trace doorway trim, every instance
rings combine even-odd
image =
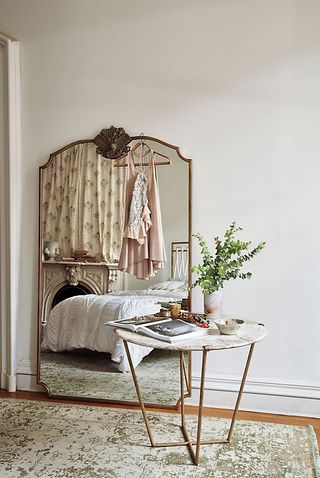
[[[0,164],[2,180],[0,202],[0,220],[1,228],[0,232],[1,254],[0,281],[1,290],[0,295],[0,326],[2,339],[0,359],[1,371],[1,388],[5,388],[10,392],[16,392],[17,345],[18,323],[21,313],[21,191],[22,187],[21,178],[21,87],[20,64],[20,42],[6,34],[0,32],[0,42],[5,51],[4,72],[4,90],[1,94],[4,99],[4,125],[3,132],[4,142],[3,159]]]

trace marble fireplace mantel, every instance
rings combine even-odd
[[[40,294],[42,307],[41,314],[41,323],[45,325],[49,313],[52,308],[53,301],[58,291],[67,285],[74,287],[83,286],[91,293],[100,295],[109,293],[119,288],[118,279],[118,263],[94,262],[66,261],[47,260],[42,262],[40,286]]]

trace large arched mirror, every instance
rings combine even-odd
[[[191,231],[191,160],[183,157],[177,147],[155,138],[143,135],[130,137],[120,128],[110,128],[102,131],[95,139],[77,141],[50,155],[49,161],[40,168],[39,281],[38,382],[44,385],[50,396],[132,403],[137,401],[122,343],[117,340],[112,328],[105,325],[108,321],[128,316],[149,314],[159,310],[164,316],[172,303],[179,303],[182,309],[190,310],[190,294],[188,287],[190,283]],[[133,352],[137,372],[146,404],[175,407],[179,396],[179,356],[172,352],[144,349],[138,346]],[[143,237],[127,238],[128,225],[133,228],[136,209],[139,217],[144,217]],[[138,267],[134,261],[143,253],[148,255]],[[191,362],[188,356],[188,389],[190,390]],[[132,251],[132,240],[139,244],[138,249]]]

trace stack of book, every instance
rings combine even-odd
[[[94,257],[90,255],[89,255],[87,250],[74,250],[72,254],[73,257],[75,261],[82,262],[97,262],[97,259]]]

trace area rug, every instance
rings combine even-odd
[[[0,404],[0,477],[6,478],[161,478],[319,478],[319,459],[314,432],[311,427],[286,426],[275,424],[240,421],[236,423],[232,445],[208,445],[202,447],[200,466],[194,466],[185,447],[150,449],[141,413],[137,411],[77,405],[54,404],[46,402],[10,399],[1,399]],[[151,418],[157,440],[180,440],[179,415],[160,413],[152,413]],[[224,436],[229,424],[229,420],[205,417],[203,425],[204,438]],[[190,431],[194,434],[196,421],[194,416],[188,419]]]
[[[118,372],[117,367],[105,354],[75,354],[46,353],[41,355],[41,381],[47,384],[52,395],[97,399],[106,399],[116,401],[138,402],[131,374]],[[145,403],[175,406],[180,396],[179,373],[179,355],[170,351],[153,350],[139,365],[136,369]]]

